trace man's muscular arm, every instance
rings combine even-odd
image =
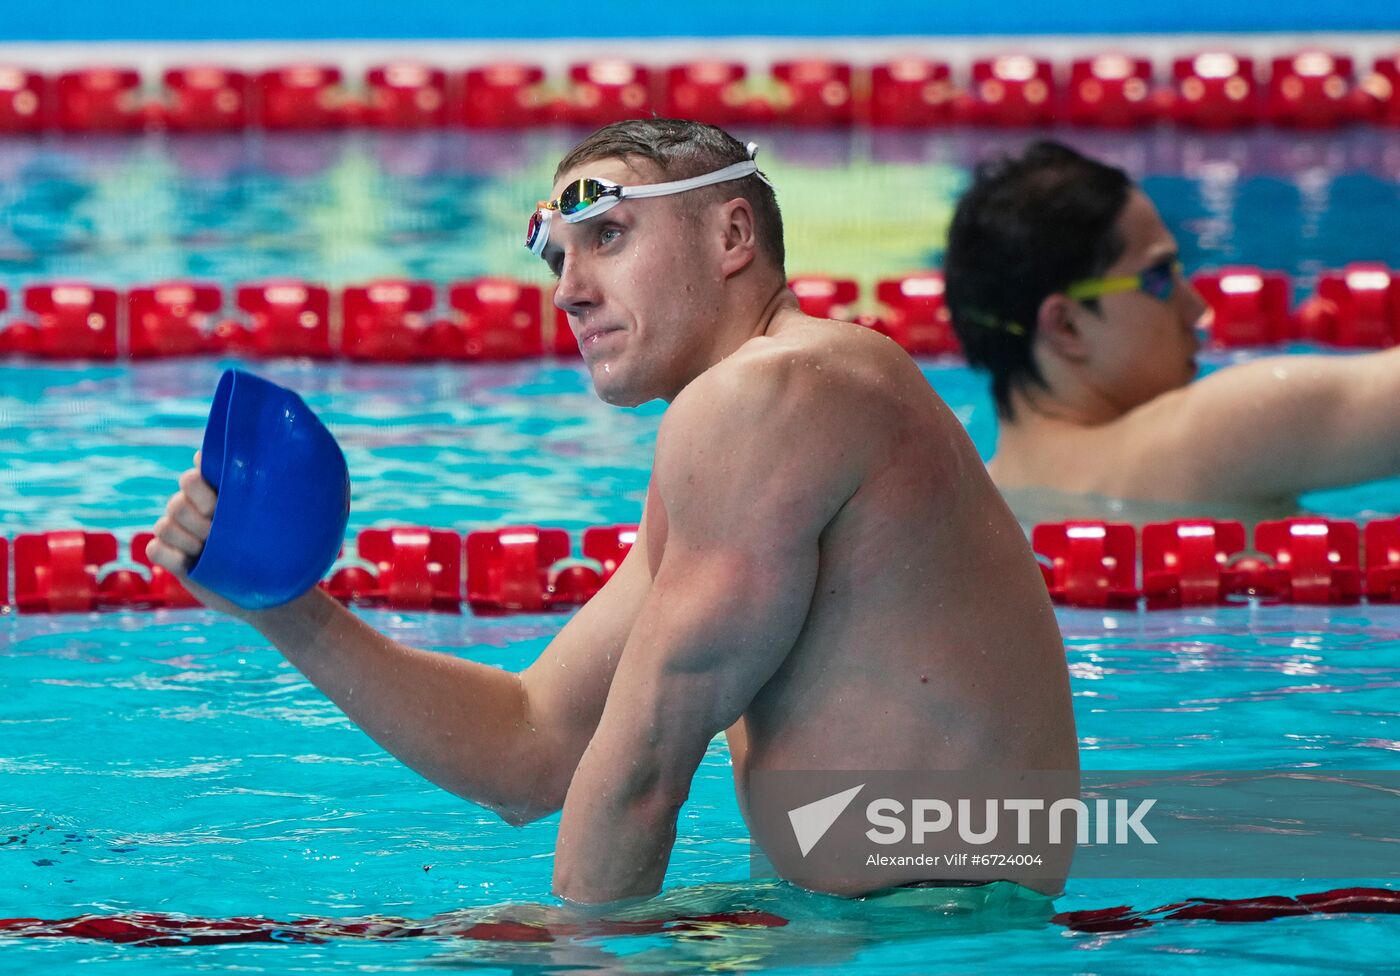
[[[659,436],[654,481],[668,524],[667,539],[653,585],[623,653],[599,726],[575,773],[564,808],[556,854],[554,890],[565,899],[593,903],[654,894],[661,884],[675,835],[676,816],[711,738],[737,721],[792,648],[806,620],[818,574],[820,533],[858,486],[858,462],[840,445],[849,439],[837,424],[837,408],[818,397],[812,367],[781,358],[726,365],[694,382],[672,405]]]
[[[1193,496],[1205,498],[1259,500],[1295,497],[1306,492],[1400,475],[1400,348],[1377,353],[1347,356],[1304,355],[1273,357],[1219,370],[1186,388],[1162,406],[1160,422],[1169,426],[1167,458],[1180,459]]]
[[[631,552],[603,589],[567,623],[534,664],[519,675],[448,654],[410,648],[380,633],[317,588],[286,605],[264,611],[243,611],[189,581],[186,573],[208,532],[217,497],[195,469],[182,476],[181,487],[158,524],[148,553],[154,561],[175,573],[206,603],[253,625],[374,740],[418,773],[450,791],[496,811],[509,822],[520,823],[558,811],[582,751],[597,725],[616,664],[650,582],[644,528]]]

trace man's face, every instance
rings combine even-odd
[[[685,218],[683,207],[703,202],[694,192],[672,196],[621,202],[605,212],[571,225],[554,213],[543,257],[559,279],[554,304],[566,313],[599,398],[614,405],[633,406],[657,398],[672,399],[704,366],[705,340],[712,331],[723,278],[703,238],[703,222]],[[665,180],[648,162],[607,159],[585,163],[562,175],[552,190],[555,197],[571,182],[582,177],[602,178],[627,187]]]
[[[1137,289],[1100,296],[1096,313],[1088,307],[1074,315],[1089,347],[1089,367],[1093,381],[1103,395],[1125,412],[1190,382],[1196,373],[1199,344],[1196,326],[1207,306],[1186,278],[1178,275],[1170,297],[1163,300]],[[1147,195],[1134,188],[1115,226],[1125,247],[1118,261],[1103,273],[1105,278],[1136,275],[1164,260],[1176,260],[1179,248]]]

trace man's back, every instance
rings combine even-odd
[[[987,476],[964,430],[907,356],[890,342],[864,329],[793,314],[702,376],[676,402],[694,416],[703,412],[685,398],[721,398],[728,382],[773,383],[785,405],[751,422],[785,425],[781,440],[794,455],[824,454],[829,463],[818,475],[847,496],[820,534],[820,557],[812,599],[797,641],[730,733],[741,801],[749,772],[772,770],[1077,769],[1077,749],[1063,648],[1050,603],[1021,531]],[[668,518],[664,499],[654,490],[648,499],[646,531],[653,570],[664,558]],[[658,472],[671,435],[664,425],[658,447]],[[782,467],[782,450],[762,462]],[[742,455],[719,463],[749,463]],[[775,538],[787,530],[774,523]]]

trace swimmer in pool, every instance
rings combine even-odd
[[[1180,269],[1177,243],[1147,196],[1122,172],[1054,143],[1038,142],[1018,157],[983,163],[954,214],[945,258],[946,300],[969,363],[988,372],[1000,420],[997,448],[988,470],[1024,521],[1112,515],[1142,521],[1193,514],[1253,519],[1296,514],[1299,494],[1400,474],[1400,447],[1392,414],[1400,386],[1400,350],[1348,357],[1305,355],[1266,358],[1223,368],[1196,382],[1197,326],[1207,307]]]
[[[651,119],[610,125],[585,139],[559,163],[552,198],[531,217],[529,242],[559,279],[554,303],[566,312],[599,398],[618,407],[667,400],[635,546],[605,587],[569,621],[536,661],[518,675],[450,655],[409,648],[377,632],[318,588],[271,611],[247,612],[190,583],[198,598],[253,625],[382,746],[432,781],[519,824],[562,810],[554,872],[554,892],[581,904],[652,895],[659,891],[693,775],[714,735],[726,733],[741,805],[753,774],[768,770],[1078,770],[1077,746],[1064,651],[1053,610],[1026,541],[958,421],[899,347],[867,328],[804,316],[786,285],[781,218],[773,190],[743,145],[719,129],[691,122]],[[149,556],[182,578],[206,539],[217,498],[193,469],[157,525]],[[1054,894],[1064,879],[1023,879],[1013,872],[1006,880]],[[842,894],[864,893],[835,878],[807,886]]]

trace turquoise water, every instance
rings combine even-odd
[[[197,916],[429,917],[443,913],[529,915],[528,904],[547,902],[556,817],[517,830],[427,784],[380,750],[250,630],[204,612],[0,617],[0,899],[0,919],[159,910]],[[748,880],[748,851],[722,741],[715,741],[698,775],[656,914],[759,907],[792,920],[787,927],[562,940],[552,945],[491,944],[457,939],[144,948],[60,940],[0,941],[0,964],[9,972],[70,971],[83,963],[130,973],[184,971],[321,972],[353,966],[369,972],[443,967],[505,973],[757,971],[977,972],[1020,965],[1055,971],[1136,972],[1159,960],[1247,972],[1369,971],[1389,965],[1400,920],[1385,916],[1313,917],[1242,926],[1180,921],[1120,934],[1074,934],[1057,925],[883,911]],[[1062,610],[1084,761],[1089,768],[1393,768],[1400,745],[1400,608],[1250,608],[1110,615]],[[265,373],[302,391],[343,443],[354,478],[351,527],[415,521],[462,531],[521,519],[572,528],[637,518],[659,410],[617,411],[593,399],[582,371],[566,366],[376,369],[275,366]],[[197,442],[219,366],[212,364],[0,370],[0,533],[83,525],[127,534],[150,525]],[[560,627],[563,617],[365,613],[395,639],[515,670],[527,665]],[[1189,897],[1242,897],[1332,889],[1341,880],[1071,880],[1059,910],[1158,906]],[[965,370],[927,365],[929,379],[984,441],[985,399]]]

